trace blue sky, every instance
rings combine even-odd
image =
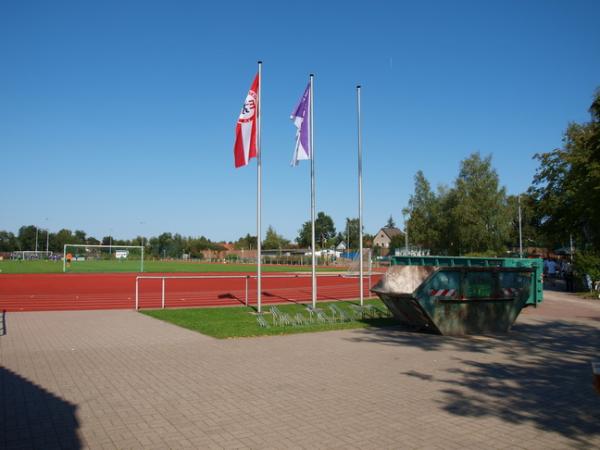
[[[256,60],[263,59],[263,231],[269,224],[291,240],[310,213],[309,163],[290,168],[295,133],[289,115],[302,93],[310,72],[315,73],[315,142],[318,210],[332,215],[339,230],[346,216],[357,217],[355,84],[362,84],[365,211],[365,230],[374,234],[392,213],[397,222],[412,190],[415,171],[422,169],[433,186],[453,183],[461,160],[474,151],[490,154],[508,193],[518,193],[529,187],[536,165],[531,155],[561,146],[562,133],[570,121],[586,121],[593,93],[600,84],[600,1],[479,1],[257,2],[111,1],[35,2],[23,0],[0,3],[0,163],[2,179],[0,194],[0,229],[16,231],[21,224],[37,224],[41,227],[82,229],[97,237],[111,233],[120,239],[169,231],[227,241],[255,231],[256,164],[234,170],[232,149],[237,115],[256,71]]]

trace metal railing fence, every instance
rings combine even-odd
[[[185,279],[197,279],[201,280],[216,279],[245,279],[245,285],[244,289],[245,293],[245,306],[249,305],[248,297],[249,285],[250,279],[258,279],[257,275],[141,275],[136,276],[135,289],[135,309],[139,311],[139,300],[140,280],[152,279],[157,280],[161,280],[161,309],[165,309],[166,287],[166,280]],[[288,278],[286,279],[311,278],[312,274],[291,274],[287,275],[262,275],[261,279]],[[325,273],[319,273],[316,278],[332,277],[339,278],[358,278],[358,274],[356,277],[345,273],[337,273],[333,274]],[[368,277],[368,287],[370,292],[371,286],[371,281],[372,275],[378,275],[378,273],[363,273],[363,279]]]

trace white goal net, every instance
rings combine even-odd
[[[346,273],[346,276],[350,276],[354,277],[359,276],[360,270],[360,261],[362,256],[363,268],[363,274],[367,275],[371,274],[372,268],[372,249],[368,248],[363,248],[362,255],[359,255],[359,252],[357,251],[350,264]]]
[[[11,259],[16,260],[44,260],[53,259],[54,256],[52,251],[15,251],[11,253]]]

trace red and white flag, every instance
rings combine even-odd
[[[235,165],[236,168],[246,166],[251,158],[257,157],[258,150],[257,139],[257,119],[259,112],[258,96],[259,88],[259,76],[257,74],[245,100],[236,125],[236,138],[234,147]]]

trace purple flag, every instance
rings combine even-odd
[[[296,144],[292,161],[292,166],[296,166],[300,160],[307,160],[311,159],[312,153],[310,146],[310,82],[306,88],[304,93],[301,98],[291,117],[297,129],[296,136]]]

